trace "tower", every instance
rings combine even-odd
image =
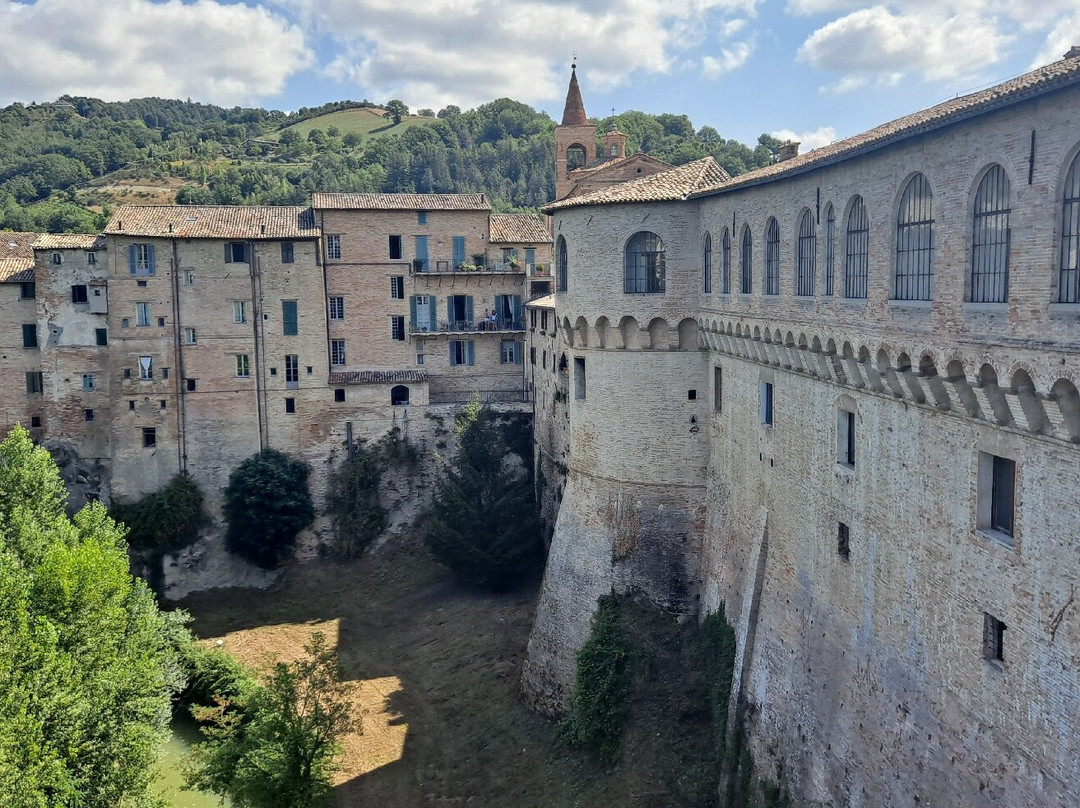
[[[624,158],[626,155],[626,149],[627,135],[619,131],[616,121],[612,117],[612,121],[602,138],[602,153],[601,158],[606,160]]]
[[[573,64],[562,120],[555,130],[556,200],[564,198],[573,187],[568,178],[570,171],[580,167],[596,158],[596,128],[589,124],[584,107],[576,75],[576,64]]]

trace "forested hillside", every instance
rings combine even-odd
[[[192,102],[151,98],[113,103],[88,98],[66,97],[46,106],[15,104],[0,110],[0,229],[87,233],[101,228],[115,203],[258,204],[305,204],[313,191],[396,192],[485,192],[500,211],[533,210],[554,197],[553,119],[524,104],[503,98],[464,112],[453,106],[412,116],[401,102],[388,102],[389,117],[380,125],[382,110],[369,102],[343,101],[289,113],[262,109],[224,108]],[[677,165],[711,154],[733,175],[773,161],[778,141],[764,134],[754,148],[724,138],[710,126],[696,130],[687,116],[629,111],[616,117],[619,128],[629,136],[628,151],[643,151]],[[368,124],[351,127],[348,113],[362,113]],[[602,133],[611,119],[597,121]]]

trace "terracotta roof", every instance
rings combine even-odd
[[[552,239],[544,222],[537,216],[530,214],[498,214],[492,213],[490,217],[490,236],[489,241],[493,243],[550,243]]]
[[[555,294],[550,294],[548,295],[531,300],[526,303],[526,308],[538,308],[555,309],[556,305],[556,298]]]
[[[675,167],[670,164],[643,152],[639,152],[634,154],[615,158],[602,158],[570,172],[570,178],[576,178],[590,177],[595,174],[616,167],[621,166],[628,162],[642,162],[651,164],[661,170],[665,170]]]
[[[41,234],[31,232],[0,231],[0,283],[16,283],[34,280],[33,266],[34,260],[32,244]]]
[[[295,206],[231,206],[172,205],[168,206],[122,206],[115,213],[104,232],[110,235],[157,237],[260,240],[317,238],[320,234],[311,208]]]
[[[43,234],[34,241],[32,247],[39,250],[64,249],[99,250],[106,248],[106,237],[96,234]]]
[[[312,197],[314,209],[349,210],[401,210],[422,211],[445,210],[490,210],[490,205],[484,194],[390,194],[368,193],[314,193]]]
[[[426,371],[416,370],[399,370],[395,371],[351,371],[330,373],[330,384],[376,384],[409,382],[413,383],[428,382],[428,377]]]
[[[593,205],[644,202],[675,201],[684,200],[695,192],[729,179],[727,174],[711,156],[649,176],[594,191],[580,196],[571,197],[549,204],[541,209],[546,213],[570,207]]]
[[[576,74],[576,69],[572,69],[561,125],[566,126],[589,126],[584,107]]]
[[[1031,98],[1080,83],[1080,55],[1049,64],[984,90],[953,99],[882,125],[863,133],[819,148],[785,161],[752,171],[728,181],[721,181],[692,195],[697,197],[727,192],[734,189],[767,182],[822,167],[888,146],[898,141],[915,136]]]

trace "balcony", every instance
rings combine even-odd
[[[529,278],[538,278],[542,279],[551,278],[552,274],[550,266],[541,263],[533,264],[525,264],[527,274]]]
[[[484,274],[526,274],[526,266],[520,263],[516,265],[506,262],[475,264],[444,259],[414,259],[411,263],[411,274],[432,276],[445,275]]]
[[[434,326],[428,323],[410,324],[410,335],[446,335],[488,333],[502,333],[523,332],[525,328],[524,319],[517,320],[497,318],[497,319],[483,319],[470,321],[458,320],[439,320]]]

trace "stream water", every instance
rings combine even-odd
[[[200,737],[198,729],[192,721],[184,719],[175,719],[171,727],[172,731],[166,743],[158,765],[161,776],[155,783],[152,790],[155,795],[164,799],[169,808],[220,808],[222,803],[217,796],[207,793],[182,789],[183,779],[181,772],[181,763],[190,751],[192,744],[198,741]]]

